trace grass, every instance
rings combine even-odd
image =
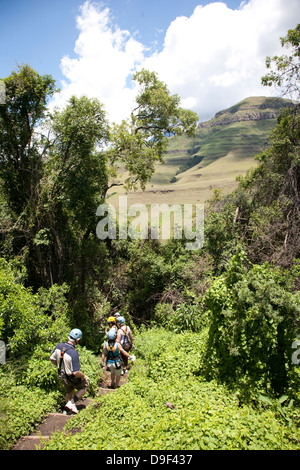
[[[168,151],[164,157],[164,164],[159,163],[156,167],[156,171],[144,192],[140,190],[132,191],[127,194],[129,205],[136,203],[146,204],[163,203],[171,204],[178,203],[204,203],[213,196],[213,189],[220,189],[223,194],[227,194],[237,187],[236,177],[245,174],[247,170],[256,165],[255,156],[268,146],[270,134],[276,124],[276,117],[265,119],[278,111],[288,101],[274,98],[256,97],[244,100],[232,107],[219,113],[203,127],[198,128],[195,137],[180,136],[170,137]],[[117,204],[118,194],[124,194],[123,188],[118,188],[114,197],[109,202]],[[260,120],[248,120],[258,114],[262,116]],[[245,119],[241,121],[232,121],[235,119]],[[169,182],[173,179],[176,178],[176,182]]]

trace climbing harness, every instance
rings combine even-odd
[[[108,361],[112,361],[116,364],[115,365],[116,370],[119,370],[121,367],[121,362],[118,349],[118,343],[115,351],[113,351],[114,345],[115,344],[108,344],[108,342],[106,342],[105,345],[107,352],[106,366],[107,364],[108,366]],[[116,357],[113,352],[117,352],[118,353]]]
[[[64,356],[66,352],[67,351],[72,348],[72,346],[68,347],[67,348],[65,344],[60,351],[60,356],[58,368],[58,374],[61,378],[62,375],[68,376],[67,375],[64,369],[62,372],[62,365],[64,362]],[[65,367],[65,364],[64,365]]]
[[[60,378],[64,381],[66,381],[74,386],[78,384],[81,380],[80,378],[74,376],[73,374],[69,375],[65,372],[65,368],[64,357],[66,352],[70,349],[72,349],[72,346],[67,347],[65,344],[61,349],[60,354],[58,369],[58,374]],[[64,364],[64,371],[62,368],[62,364]]]

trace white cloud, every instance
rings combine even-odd
[[[266,55],[283,54],[279,38],[286,35],[287,30],[296,26],[296,18],[299,18],[300,8],[300,0],[252,0],[247,3],[242,3],[239,10],[232,10],[223,3],[212,3],[204,7],[197,6],[190,18],[182,17],[178,18],[171,23],[166,34],[163,50],[145,61],[143,65],[158,72],[161,79],[167,83],[171,91],[179,94],[185,103],[194,100],[192,108],[198,112],[201,119],[210,118],[216,111],[223,109],[249,96],[262,95],[269,95],[275,91],[261,86],[261,76],[266,73],[265,62]]]
[[[111,120],[118,120],[127,116],[134,99],[134,90],[127,86],[127,79],[134,72],[136,64],[143,59],[143,45],[130,36],[128,31],[121,30],[111,23],[109,9],[102,9],[96,4],[85,2],[81,9],[81,14],[77,19],[77,26],[80,32],[74,48],[77,58],[63,57],[61,61],[61,69],[67,80],[62,83],[62,91],[53,105],[59,106],[73,94],[78,96],[85,95],[98,98],[105,106]]]
[[[110,10],[93,3],[87,2],[82,6],[81,13],[77,20],[79,35],[75,45],[76,58],[64,57],[61,62],[62,71],[67,79],[63,84],[60,102],[73,94],[95,96],[103,103],[112,120],[119,120],[129,115],[135,92],[128,84],[129,79],[135,70],[144,67],[157,72],[160,79],[166,83],[172,93],[177,93],[181,96],[183,105],[196,111],[202,120],[212,117],[215,112],[232,105],[248,96],[263,95],[274,93],[271,89],[260,86],[260,78],[266,72],[265,59],[267,55],[283,54],[279,38],[286,35],[287,30],[296,26],[300,11],[300,0],[251,0],[241,3],[239,10],[232,10],[223,3],[217,2],[204,6],[198,5],[190,17],[178,17],[170,24],[166,34],[162,50],[146,58],[146,47],[136,40],[128,31],[122,30],[112,23]]]

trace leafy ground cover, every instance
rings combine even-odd
[[[38,388],[29,389],[25,386],[13,387],[4,389],[0,386],[1,397],[0,404],[0,450],[7,450],[12,447],[19,437],[30,434],[49,412],[55,411],[60,395],[58,391],[50,392],[45,392]]]
[[[38,346],[30,359],[24,359],[2,365],[0,369],[0,450],[8,450],[22,437],[29,435],[45,418],[50,413],[59,410],[64,404],[65,392],[59,381],[56,368],[49,362],[49,356],[53,347],[47,346],[43,349]],[[98,388],[102,375],[99,358],[95,357],[90,351],[83,347],[77,346],[80,351],[81,365],[88,376],[90,384],[88,396],[93,396]]]
[[[263,450],[283,449],[292,450],[300,448],[295,420],[288,423],[275,409],[268,407],[258,401],[253,404],[241,404],[237,395],[215,381],[206,382],[201,376],[201,367],[203,352],[207,338],[207,330],[197,334],[189,332],[181,334],[177,334],[154,328],[140,333],[135,340],[137,360],[130,373],[128,383],[112,394],[97,398],[93,406],[82,412],[67,424],[66,433],[55,433],[45,448],[49,450],[79,450],[84,449],[117,450],[232,450],[250,449]]]

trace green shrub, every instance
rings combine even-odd
[[[53,341],[59,341],[62,335],[66,337],[71,328],[69,317],[68,308],[65,297],[68,289],[66,285],[58,286],[54,285],[49,289],[40,289],[35,295],[30,288],[25,288],[20,281],[20,275],[13,265],[0,258],[0,339],[6,343],[8,355],[12,357],[26,356],[30,354],[37,345]]]
[[[254,391],[264,390],[269,394],[275,393],[279,396],[293,387],[295,394],[299,387],[299,376],[291,359],[292,353],[292,343],[300,331],[299,324],[300,302],[299,292],[293,293],[291,288],[292,280],[290,274],[279,268],[273,268],[267,263],[246,268],[243,262],[242,252],[232,258],[227,272],[215,279],[207,293],[205,301],[210,313],[211,320],[208,345],[206,353],[206,367],[207,377],[216,378],[236,388],[243,389],[248,399]]]
[[[4,389],[2,385],[0,388],[1,393],[0,406],[0,450],[6,450],[11,448],[18,439],[29,434],[43,419],[48,413],[55,410],[61,393],[56,391],[47,393],[38,388],[33,388],[29,389],[25,386],[15,386]]]
[[[181,303],[176,307],[172,307],[172,305],[165,303],[158,303],[154,310],[154,319],[153,323],[165,328],[176,333],[187,331],[199,332],[203,328],[208,325],[208,317],[201,303],[197,304]]]

